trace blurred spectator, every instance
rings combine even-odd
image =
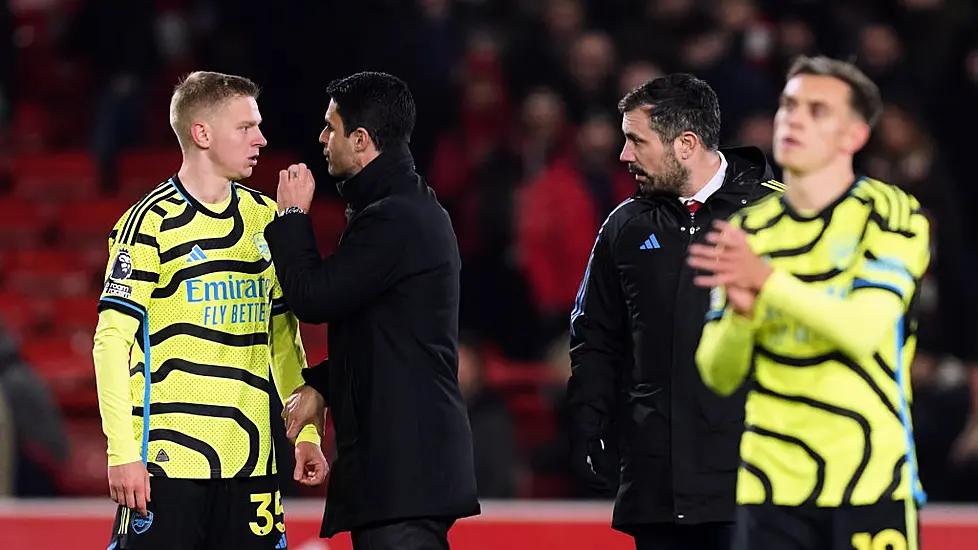
[[[902,99],[911,97],[916,91],[911,72],[904,57],[903,47],[898,35],[892,26],[884,23],[873,23],[860,28],[858,35],[857,65],[879,86],[884,99]]]
[[[531,88],[543,85],[553,86],[561,80],[560,68],[567,65],[567,56],[576,40],[584,30],[584,6],[581,0],[543,0],[544,10],[540,20],[530,22],[524,29],[520,30],[508,53],[506,65],[512,92],[518,96],[524,96]]]
[[[622,142],[616,119],[603,112],[588,115],[578,133],[576,154],[555,160],[541,175],[527,183],[518,200],[517,227],[517,260],[523,276],[528,282],[533,302],[542,324],[542,337],[548,340],[565,331],[567,324],[566,312],[572,308],[597,228],[613,208],[635,191],[634,179],[616,158]]]
[[[502,69],[496,57],[491,52],[473,52],[465,59],[460,80],[461,95],[454,124],[439,137],[435,145],[430,174],[430,183],[447,209],[457,221],[459,217],[459,209],[466,193],[471,191],[471,180],[476,169],[484,164],[491,152],[502,147],[510,132],[509,105]],[[472,243],[461,242],[464,255]]]
[[[478,344],[471,338],[464,337],[460,339],[458,377],[463,396],[466,401],[473,438],[478,494],[480,498],[512,498],[516,496],[517,481],[521,468],[517,458],[515,430],[513,419],[506,407],[504,399],[498,393],[484,386],[484,366]]]
[[[525,185],[544,173],[551,164],[569,153],[573,136],[566,118],[563,100],[550,88],[536,88],[522,100],[520,125],[501,146],[491,152],[474,172],[466,202],[455,222],[460,241],[472,243],[468,257],[463,256],[462,305],[463,324],[479,332],[498,344],[505,355],[518,359],[536,359],[542,351],[541,325],[535,311],[528,286],[518,267],[517,232],[520,194]]]
[[[570,334],[566,332],[550,343],[545,354],[548,377],[541,386],[540,392],[557,420],[558,430],[550,439],[538,442],[532,451],[531,466],[535,476],[546,478],[557,476],[569,482],[560,496],[567,498],[578,498],[612,500],[618,489],[618,458],[616,445],[617,437],[609,437],[609,460],[606,465],[607,470],[600,473],[609,480],[609,487],[604,491],[595,492],[579,483],[571,470],[570,456],[572,451],[568,431],[566,412],[566,397],[567,383],[571,373],[571,361],[569,353]]]
[[[143,102],[151,78],[158,66],[158,52],[155,38],[154,3],[150,0],[86,0],[73,20],[63,48],[73,55],[82,55],[91,62],[98,86],[91,140],[92,151],[97,160],[106,185],[114,185],[115,158],[121,149],[140,143],[145,106]]]
[[[623,97],[630,91],[645,82],[665,75],[660,67],[652,63],[645,61],[634,61],[625,65],[620,74],[617,89],[617,98]]]
[[[14,472],[14,491],[17,496],[54,496],[58,494],[58,480],[69,452],[62,416],[45,385],[19,355],[16,342],[0,330],[0,404],[6,404],[6,419],[0,419],[0,447],[10,443],[10,427],[14,433],[12,448],[5,449],[8,461],[13,456]],[[6,477],[9,481],[10,463],[5,464],[0,456],[0,478]],[[0,479],[0,489],[5,483]]]
[[[588,32],[582,34],[574,43],[567,61],[566,74],[563,78],[562,94],[568,105],[568,114],[573,122],[580,122],[585,113],[590,110],[607,108],[619,99],[617,93],[613,70],[615,69],[616,55],[614,44],[609,36],[601,32]]]

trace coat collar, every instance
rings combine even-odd
[[[406,143],[390,147],[369,163],[357,174],[337,184],[337,189],[341,195],[354,210],[360,210],[372,203],[396,192],[399,186],[405,185],[405,179],[414,179],[415,165],[413,157]]]

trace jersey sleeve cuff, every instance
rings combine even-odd
[[[139,304],[129,299],[118,297],[101,297],[98,303],[98,312],[100,313],[107,309],[115,310],[130,316],[140,321],[144,319],[146,315],[146,309]]]
[[[296,439],[296,444],[304,442],[312,443],[318,446],[321,445],[321,438],[315,426],[310,424],[303,427],[300,431]]]
[[[272,299],[271,311],[272,315],[279,315],[290,311],[287,304],[283,298]]]
[[[898,297],[901,301],[905,301],[906,297],[902,289],[898,286],[887,282],[862,278],[854,278],[852,289],[854,291],[864,289],[876,289],[886,291],[891,293]]]

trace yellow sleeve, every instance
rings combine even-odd
[[[285,402],[295,389],[304,384],[301,371],[306,365],[306,357],[302,343],[298,320],[292,312],[288,310],[282,298],[273,289],[273,299],[270,342],[271,361],[274,381],[281,400]],[[310,424],[303,427],[295,442],[310,442],[320,446],[321,439],[316,427]]]
[[[108,466],[124,464],[141,460],[141,451],[133,432],[132,417],[132,403],[130,391],[129,355],[139,323],[136,319],[118,311],[107,309],[100,312],[94,340],[93,352],[99,407],[103,431],[107,439]]]
[[[159,258],[154,228],[144,222],[140,227],[141,210],[138,205],[124,214],[115,225],[108,243],[109,260],[105,272],[105,282],[98,304],[99,317],[93,344],[93,355],[102,427],[107,439],[108,462],[110,466],[134,462],[142,459],[140,446],[134,437],[132,426],[132,402],[129,383],[130,353],[141,324],[146,318],[148,305],[159,278]]]
[[[720,395],[730,395],[743,383],[749,371],[753,348],[755,330],[758,319],[762,319],[761,304],[757,302],[752,320],[744,317],[725,305],[724,291],[720,288],[714,288],[711,292],[711,306],[695,356],[697,366],[705,385]]]
[[[918,282],[929,265],[929,229],[927,219],[914,208],[914,200],[902,212],[889,217],[889,221],[881,217],[871,218],[864,240],[864,254],[854,267],[855,272],[851,291],[845,296],[831,296],[816,287],[807,284],[787,273],[775,271],[761,290],[763,300],[833,343],[850,357],[859,358],[871,355],[878,350],[884,339],[894,328],[908,309],[916,291]],[[904,219],[898,226],[893,220]]]

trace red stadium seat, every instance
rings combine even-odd
[[[174,139],[174,143],[172,148],[146,149],[135,149],[122,152],[117,160],[117,176],[119,187],[119,196],[130,203],[144,196],[160,183],[167,180],[180,169],[182,161],[182,155]]]
[[[0,250],[9,250],[37,248],[44,240],[46,231],[50,225],[53,209],[45,204],[13,197],[1,197],[0,202]]]
[[[104,198],[90,201],[68,204],[61,208],[56,219],[57,230],[61,246],[68,247],[91,248],[97,248],[106,253],[109,234],[115,224],[133,203],[125,199],[119,198]]]
[[[0,293],[0,327],[5,331],[16,335],[25,336],[35,331],[40,323],[45,304],[17,292],[5,291]]]
[[[24,154],[14,158],[11,171],[14,194],[22,198],[47,202],[63,202],[90,199],[98,196],[98,172],[95,162],[88,154],[80,152],[64,152],[44,154]]]
[[[101,427],[100,420],[96,417],[90,418],[71,418],[66,425],[69,448],[69,456],[64,466],[58,468],[58,487],[61,493],[68,496],[93,496],[106,497],[108,493],[106,458],[107,443]]]
[[[9,147],[16,153],[25,153],[43,151],[52,141],[52,117],[43,104],[36,101],[24,101],[15,106],[8,133]]]
[[[484,380],[487,385],[502,389],[520,389],[535,388],[549,379],[549,366],[544,363],[511,361],[499,354],[490,350],[484,353]]]
[[[556,429],[554,414],[552,407],[543,397],[541,393],[535,392],[524,392],[511,396],[508,400],[508,405],[517,426],[517,441],[521,448],[529,448],[540,443],[551,439]]]
[[[95,287],[99,287],[104,269],[104,265],[99,269],[93,259],[80,251],[41,249],[39,250],[21,251],[10,255],[7,265],[6,287],[10,290],[34,297],[51,298],[61,296],[78,296],[90,294]]]
[[[63,297],[52,301],[48,311],[49,315],[46,323],[52,335],[65,338],[78,337],[93,338],[98,319],[97,307],[98,295],[87,295],[89,296]]]
[[[93,346],[91,335],[77,335],[69,338],[61,336],[48,336],[25,339],[20,347],[21,354],[25,361],[50,388],[55,400],[64,410],[77,411],[90,410],[97,405],[97,396],[94,373]]]

